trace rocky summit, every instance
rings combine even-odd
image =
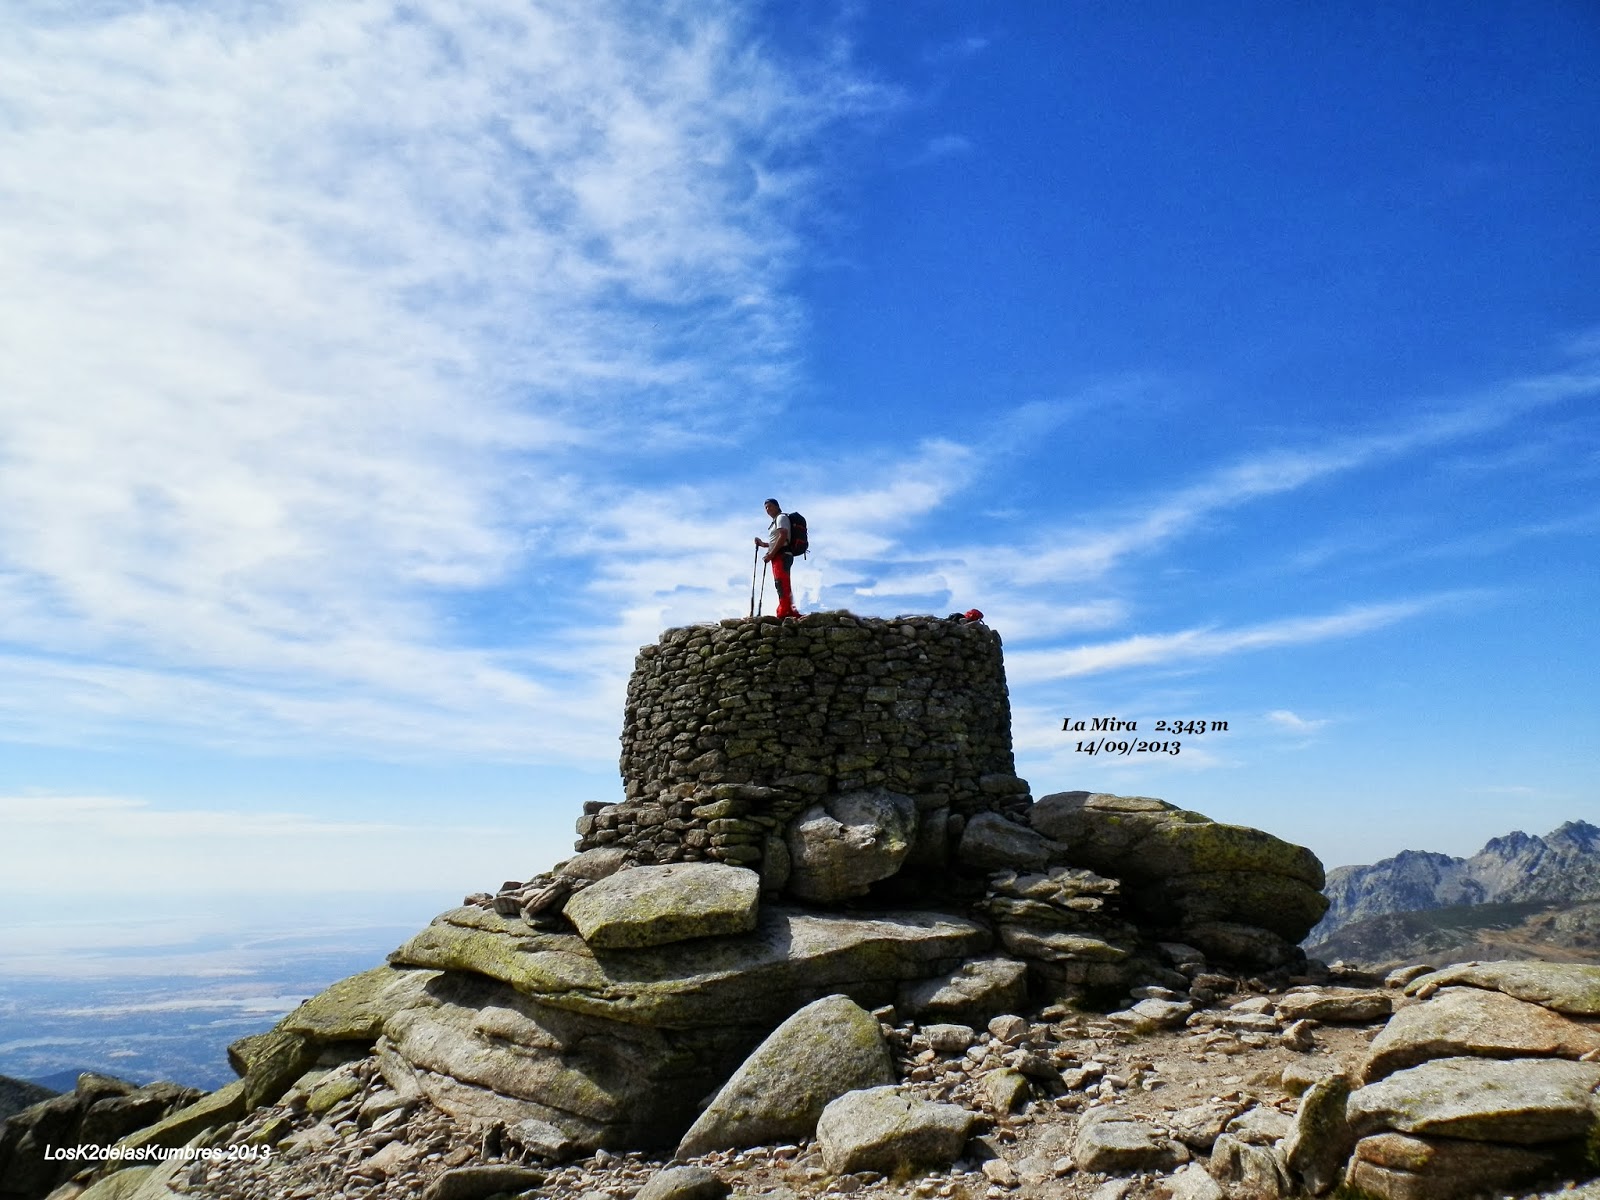
[[[75,1091],[23,1110],[0,1127],[0,1200],[308,1200],[312,1197],[595,1200],[792,1199],[839,1195],[1046,1200],[1248,1200],[1335,1192],[1411,1200],[1543,1188],[1596,1175],[1600,968],[1520,962],[1403,969],[1380,977],[1307,959],[1297,945],[1324,914],[1323,869],[1309,850],[1154,799],[1062,790],[1036,800],[1013,768],[999,636],[987,628],[920,617],[881,621],[835,613],[781,622],[765,618],[674,630],[640,654],[625,716],[622,800],[584,805],[575,855],[549,870],[470,895],[368,971],[337,983],[229,1052],[238,1080],[212,1094],[84,1076]]]

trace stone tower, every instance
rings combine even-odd
[[[620,761],[626,799],[618,805],[591,805],[578,824],[580,850],[620,845],[637,864],[711,859],[756,868],[769,891],[781,889],[804,846],[796,828],[821,820],[861,828],[882,817],[872,850],[882,851],[898,837],[905,841],[902,866],[931,869],[945,866],[967,820],[983,811],[1020,816],[1031,802],[1026,782],[1015,776],[1001,638],[989,627],[922,616],[879,619],[836,612],[812,614],[800,621],[736,619],[670,630],[639,653],[627,693]]]

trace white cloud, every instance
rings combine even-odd
[[[1335,439],[1313,450],[1277,449],[1258,452],[1207,473],[1191,483],[1114,508],[1092,509],[1079,522],[1080,533],[1056,523],[1026,544],[997,548],[977,546],[951,547],[950,554],[965,561],[996,590],[1098,581],[1133,556],[1149,553],[1177,539],[1220,512],[1272,496],[1289,493],[1333,477],[1499,428],[1535,409],[1600,393],[1600,377],[1580,373],[1536,376],[1509,383],[1472,400],[1424,414],[1394,428]]]
[[[1103,644],[1056,650],[1025,651],[1007,657],[1008,676],[1019,683],[1082,676],[1137,667],[1163,667],[1282,646],[1306,644],[1358,635],[1413,617],[1437,605],[1438,599],[1385,604],[1357,606],[1340,613],[1319,616],[1286,618],[1237,629],[1199,628],[1158,635],[1138,635]]]
[[[387,0],[287,0],[269,5],[114,4],[70,15],[28,4],[0,12],[0,152],[16,185],[0,194],[0,578],[0,619],[10,645],[0,716],[13,737],[78,739],[128,717],[237,743],[287,730],[383,747],[418,741],[472,751],[592,754],[571,714],[615,714],[609,683],[547,676],[521,650],[476,646],[453,606],[504,589],[540,592],[582,581],[596,471],[630,448],[737,433],[786,380],[796,318],[786,287],[823,127],[883,100],[825,51],[809,62],[777,60],[752,39],[733,5],[484,0],[403,5]]]
[[[1274,710],[1266,714],[1266,719],[1275,726],[1297,733],[1312,733],[1326,726],[1330,722],[1325,719],[1305,719],[1289,710]]]

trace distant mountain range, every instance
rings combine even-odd
[[[1600,826],[1571,821],[1541,838],[1518,831],[1492,840],[1470,858],[1410,850],[1372,865],[1340,867],[1329,872],[1325,892],[1331,903],[1327,914],[1305,939],[1309,953],[1323,959],[1347,958],[1369,963],[1400,960],[1427,961],[1442,958],[1542,957],[1600,961]]]

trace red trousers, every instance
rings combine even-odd
[[[779,553],[771,557],[770,562],[775,588],[779,598],[779,603],[775,613],[776,617],[800,616],[799,612],[793,603],[790,573],[793,556],[786,553]]]

